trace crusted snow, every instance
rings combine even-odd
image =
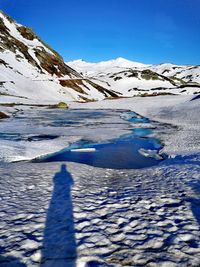
[[[46,263],[42,261],[45,266],[58,266],[60,261],[64,261],[62,266],[71,260],[71,264],[66,266],[80,266],[80,262],[85,265],[93,261],[101,266],[136,266],[140,264],[148,266],[162,266],[164,257],[169,266],[198,266],[200,262],[200,242],[198,218],[194,210],[198,208],[199,196],[193,189],[199,178],[199,164],[195,160],[192,166],[185,161],[184,165],[174,164],[137,171],[120,171],[94,168],[79,164],[67,163],[68,169],[73,178],[74,184],[72,192],[73,211],[70,202],[65,201],[68,188],[65,184],[60,184],[60,193],[57,198],[53,194],[54,187],[52,178],[59,172],[60,164],[19,164],[4,166],[0,170],[1,175],[7,179],[1,179],[1,209],[0,216],[3,216],[5,224],[1,224],[0,231],[4,238],[1,243],[5,250],[4,257],[9,258],[17,248],[17,257],[28,266],[37,266],[44,254],[42,245],[46,242],[45,238],[61,237],[71,212],[73,212],[73,223],[76,229],[74,233],[67,230],[63,236],[61,244],[56,244],[57,254],[52,253]],[[52,221],[52,236],[44,236],[43,231],[48,223],[45,219],[48,211],[52,213],[48,215],[56,218],[65,213],[65,209],[69,214],[61,220]],[[75,238],[77,247],[72,247],[72,251],[65,254],[63,259],[62,249],[63,245],[68,247],[70,238]],[[72,259],[72,253],[78,253],[78,259]],[[50,200],[55,206],[52,210],[49,206]]]

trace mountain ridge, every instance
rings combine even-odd
[[[82,60],[76,60],[66,63],[82,74],[83,76],[93,80],[97,83],[107,88],[114,89],[117,93],[127,97],[136,96],[141,96],[165,94],[196,94],[200,93],[200,66],[196,65],[176,65],[171,63],[153,64],[145,64],[128,60],[123,58],[117,58],[112,60],[94,63],[89,63]]]
[[[17,23],[11,18],[2,12],[0,12],[0,91],[1,101],[6,101],[12,99],[14,101],[22,101],[22,98],[28,101],[41,102],[73,101],[90,101],[96,99],[103,99],[106,97],[118,96],[113,92],[108,90],[84,77],[65,63],[59,54],[45,43],[29,28]]]

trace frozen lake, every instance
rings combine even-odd
[[[128,111],[104,110],[69,110],[65,111],[61,110],[51,110],[39,109],[33,110],[29,109],[25,114],[19,111],[15,117],[1,122],[0,127],[0,141],[1,147],[0,158],[4,161],[12,161],[33,159],[38,156],[48,154],[36,160],[37,162],[64,161],[78,162],[104,168],[125,169],[149,167],[157,164],[163,159],[159,152],[162,146],[157,138],[152,137],[154,130],[152,130],[156,123],[144,118],[133,112]],[[55,152],[51,154],[48,153]]]
[[[95,143],[90,140],[82,140],[77,142],[58,152],[42,157],[34,162],[51,162],[55,161],[76,162],[102,168],[119,169],[134,169],[148,167],[158,164],[164,158],[159,153],[162,147],[162,146],[157,139],[148,136],[154,132],[148,126],[151,122],[146,118],[144,118],[133,112],[122,111],[117,114],[125,121],[122,130],[128,129],[129,132],[131,126],[139,128],[131,129],[131,133],[122,135],[117,138],[111,139],[109,134],[107,137],[109,139]],[[80,110],[78,114],[76,110],[77,119],[80,117],[84,125],[84,120],[88,120],[88,117],[95,119],[99,114],[97,110],[93,115],[93,111],[87,111]],[[102,117],[110,115],[110,118],[112,122],[112,119],[111,115],[105,111],[101,111]],[[98,124],[93,126],[96,132],[101,126]],[[68,113],[66,117],[73,117],[73,110]],[[120,130],[119,125],[116,130],[112,125],[111,131],[116,131]],[[64,124],[61,120],[59,124]],[[116,110],[113,115],[116,116]]]

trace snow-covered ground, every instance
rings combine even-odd
[[[174,155],[181,155],[193,153],[200,151],[200,122],[199,118],[200,106],[199,99],[192,101],[191,102],[192,96],[159,96],[155,97],[143,97],[145,98],[138,97],[116,100],[108,100],[82,104],[78,103],[71,103],[71,108],[76,108],[81,107],[95,109],[128,109],[136,112],[144,116],[149,118],[160,122],[172,124],[176,129],[170,133],[170,131],[165,132],[161,132],[160,137],[163,141],[165,145],[164,150],[167,154]]]
[[[199,223],[200,219],[198,211],[199,201],[199,161],[194,159],[192,163],[174,164],[141,170],[124,170],[120,171],[95,168],[90,166],[72,163],[67,163],[68,173],[63,172],[59,163],[52,164],[19,164],[5,165],[0,169],[1,177],[1,201],[1,244],[5,258],[11,257],[20,259],[28,266],[37,266],[43,257],[44,264],[41,266],[96,266],[129,266],[200,266],[200,248]],[[69,183],[72,178],[74,182],[70,195],[70,188]],[[48,252],[43,249],[43,244],[47,244]],[[19,266],[15,263],[1,266]],[[78,260],[72,257],[77,254]],[[48,226],[49,231],[43,233]],[[72,245],[75,239],[76,246]],[[76,231],[72,231],[75,226]]]
[[[19,132],[22,140],[16,140],[19,136],[8,136],[17,147],[13,149],[9,156],[25,151],[30,155],[29,145],[35,147],[35,153],[39,144],[43,144],[36,154],[51,152],[48,147],[54,145],[55,150],[59,150],[64,139],[63,146],[82,138],[100,142],[129,132],[134,125],[129,125],[123,119],[124,110],[132,110],[155,121],[151,123],[155,135],[161,139],[165,145],[163,150],[172,157],[153,167],[136,170],[119,170],[93,167],[88,165],[67,162],[49,163],[34,163],[26,162],[10,163],[0,162],[0,169],[0,215],[1,255],[0,259],[2,267],[31,266],[56,266],[79,267],[104,266],[115,267],[130,266],[134,267],[143,266],[200,266],[200,217],[199,212],[200,196],[199,109],[199,99],[190,102],[191,97],[185,96],[166,96],[164,97],[135,98],[103,101],[82,104],[70,102],[70,108],[75,108],[79,110],[61,111],[39,109],[40,116],[36,116],[37,109],[24,108],[16,114],[16,118],[0,121],[5,132],[15,133]],[[44,134],[44,128],[47,134],[60,137],[48,140],[37,140],[39,134]],[[81,112],[86,112],[84,116],[80,117]],[[14,111],[15,107],[11,107],[9,111]],[[71,111],[71,122],[68,118]]]

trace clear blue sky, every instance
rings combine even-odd
[[[200,64],[200,0],[0,0],[0,9],[1,9],[20,23],[30,27],[45,41],[61,54],[66,61],[82,58],[87,61],[99,61],[106,60],[118,57],[124,57],[131,60],[147,63],[155,63],[170,62],[180,64]]]

